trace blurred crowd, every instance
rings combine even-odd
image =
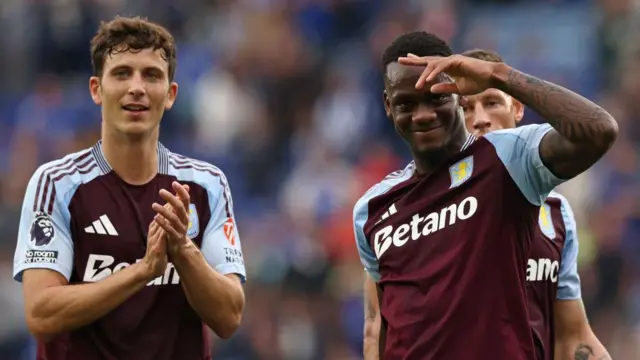
[[[177,79],[181,87],[176,107],[163,118],[161,141],[171,150],[214,163],[226,173],[231,185],[248,272],[246,313],[240,331],[229,341],[214,340],[215,359],[361,359],[363,319],[362,294],[363,271],[353,240],[351,212],[357,198],[385,175],[404,166],[409,155],[383,113],[380,59],[382,51],[399,33],[419,29],[431,31],[448,40],[457,52],[479,47],[499,51],[511,66],[571,88],[605,106],[618,119],[622,133],[613,149],[594,168],[558,189],[571,200],[578,221],[580,240],[580,268],[584,301],[592,326],[615,359],[640,359],[640,100],[640,2],[635,0],[466,0],[138,0],[3,0],[0,4],[0,78],[0,245],[0,359],[33,359],[33,345],[24,323],[21,288],[11,276],[20,206],[27,181],[39,164],[91,145],[99,139],[100,113],[87,94],[91,69],[88,44],[100,21],[120,15],[143,15],[170,28],[179,45]],[[540,122],[535,113],[526,112],[526,123]]]

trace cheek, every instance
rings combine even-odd
[[[507,109],[501,109],[498,111],[496,111],[491,115],[493,126],[500,129],[513,128],[515,123],[513,116]]]

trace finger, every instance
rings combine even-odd
[[[181,220],[175,212],[167,209],[163,206],[155,203],[151,206],[158,214],[155,218],[157,221],[158,216],[164,217],[175,229],[182,232],[182,233],[186,233],[186,227],[185,223]]]
[[[420,89],[424,88],[425,85],[428,80],[426,79],[429,79],[433,77],[432,75],[433,71],[437,68],[439,62],[436,60],[433,61],[428,63],[425,69],[420,76],[417,82],[416,83],[416,89]]]
[[[398,58],[398,62],[403,65],[420,66],[425,66],[430,62],[440,59],[444,59],[442,57],[430,56],[421,57],[410,54],[414,56],[409,56],[409,53],[408,56],[404,57],[400,57]]]
[[[409,58],[418,58],[420,57],[416,55],[411,53],[408,53],[407,56]]]
[[[455,83],[437,83],[439,84],[435,84],[430,88],[430,92],[434,94],[450,94],[459,93],[459,89]]]
[[[161,230],[161,229],[156,222],[152,221],[150,225],[148,234],[147,235],[147,239],[153,238],[157,233],[157,232]]]
[[[445,60],[435,63],[433,63],[433,68],[429,74],[425,79],[425,82],[434,82],[439,74],[445,71],[448,66],[448,62]]]
[[[179,200],[181,200],[185,209],[189,209],[190,199],[189,189],[186,185],[184,186],[182,185],[177,182],[173,182],[172,185],[178,196]]]
[[[160,196],[165,200],[172,206],[174,211],[178,216],[183,223],[188,223],[188,214],[183,202],[174,195],[166,190],[162,189],[160,192]]]
[[[180,239],[183,235],[184,237],[184,233],[181,233],[174,228],[167,219],[161,216],[156,216],[155,220],[164,231],[168,234],[170,238],[175,239]]]

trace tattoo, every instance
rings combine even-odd
[[[589,100],[565,88],[523,73],[510,68],[504,79],[499,83],[498,88],[521,102],[544,118],[558,133],[547,141],[540,151],[542,157],[546,164],[557,175],[561,177],[573,177],[595,163],[612,145],[617,135],[617,125],[611,115],[602,108]]]
[[[584,344],[580,344],[577,348],[574,354],[574,360],[596,360],[594,356],[595,356],[592,346]],[[611,357],[607,354],[606,354],[596,359],[599,360],[611,360]]]
[[[580,344],[576,350],[574,356],[574,360],[588,360],[592,355],[593,357],[594,353],[592,347],[588,345],[582,344]]]

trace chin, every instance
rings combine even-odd
[[[118,127],[119,132],[129,135],[138,136],[143,135],[149,133],[153,131],[155,127],[149,123],[143,122],[130,122]]]

